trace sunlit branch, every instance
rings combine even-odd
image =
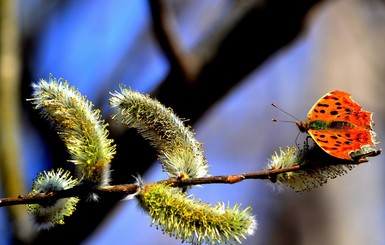
[[[20,195],[17,197],[10,197],[0,198],[0,207],[24,204],[30,204],[34,203],[41,204],[48,203],[58,199],[77,196],[80,197],[89,195],[91,192],[99,194],[118,193],[124,195],[133,194],[138,191],[138,184],[125,184],[123,185],[119,185],[107,186],[91,190],[85,186],[81,185],[70,189],[55,192],[45,193],[41,193],[33,195]],[[201,178],[187,179],[182,179],[174,178],[155,182],[158,183],[165,183],[175,187],[183,187],[195,185],[212,184],[233,184],[248,179],[269,179],[274,182],[275,176],[281,173],[289,172],[301,169],[301,165],[296,165],[291,167],[279,169],[275,169],[256,172],[232,175],[220,176],[213,176]]]

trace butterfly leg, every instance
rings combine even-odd
[[[312,137],[308,135],[305,139],[303,147],[303,149],[308,150],[310,147],[309,142],[309,138],[310,138]],[[298,138],[301,132],[299,132],[296,137],[295,142],[295,144],[298,150],[302,150],[300,148],[300,144],[298,142]]]
[[[310,147],[309,143],[309,139],[312,139],[312,137],[308,135],[305,139],[304,148],[306,148],[308,150]]]
[[[381,153],[382,149],[376,149],[378,150],[374,150],[370,152],[360,155],[354,156],[353,159],[356,163],[361,163],[368,162],[367,157],[373,157],[379,155]]]

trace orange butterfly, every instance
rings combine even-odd
[[[319,147],[332,156],[337,158],[351,160],[358,163],[367,162],[366,157],[379,155],[382,149],[375,149],[376,139],[376,134],[372,129],[374,123],[372,120],[372,113],[361,109],[363,108],[351,99],[351,94],[338,90],[336,90],[328,93],[316,102],[314,106],[309,111],[307,120],[303,122],[299,121],[296,123],[301,132],[307,132]]]

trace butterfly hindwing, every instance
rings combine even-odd
[[[338,158],[352,160],[351,153],[353,152],[360,151],[363,147],[368,146],[374,146],[374,145],[370,131],[361,129],[351,129],[349,130],[345,130],[342,132],[337,132],[330,130],[308,130],[309,135],[312,137],[317,144],[319,146],[326,152],[333,156]]]

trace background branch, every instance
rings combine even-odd
[[[177,70],[184,79],[185,80],[191,82],[195,80],[198,72],[198,64],[197,57],[187,51],[183,46],[182,42],[178,36],[177,29],[177,24],[175,19],[175,15],[173,14],[167,1],[159,0],[150,0],[149,3],[151,11],[152,17],[153,29],[161,47],[168,58],[172,68],[173,67],[177,69]]]
[[[0,1],[0,112],[0,130],[1,134],[0,149],[0,179],[4,194],[10,196],[25,192],[25,186],[22,174],[24,172],[20,164],[21,157],[20,156],[21,148],[19,143],[21,138],[19,129],[21,128],[21,101],[19,92],[20,84],[20,42],[17,13],[17,3],[10,0]],[[8,210],[13,221],[13,229],[16,237],[22,241],[27,241],[31,239],[31,228],[27,222],[28,218],[26,210],[19,207],[13,207]]]
[[[168,1],[160,0],[149,0],[152,17],[153,28],[154,32],[163,51],[168,58],[172,68],[176,69],[176,71],[187,83],[193,83],[197,79],[201,72],[202,68],[215,58],[217,54],[217,52],[223,41],[242,19],[246,14],[259,4],[261,4],[261,1],[255,0],[237,1],[235,2],[232,10],[222,22],[214,29],[210,35],[192,50],[185,48],[177,31],[178,30],[177,23],[174,12]]]

